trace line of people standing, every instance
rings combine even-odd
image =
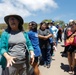
[[[26,73],[26,61],[27,63],[26,56],[26,52],[28,51],[30,55],[30,64],[33,66],[34,70],[34,74],[37,75],[41,75],[40,71],[38,67],[39,64],[38,64],[40,56],[42,58],[41,60],[43,63],[44,67],[50,68],[51,60],[51,56],[52,56],[54,52],[53,53],[53,49],[54,51],[53,46],[57,46],[57,37],[58,29],[54,26],[54,22],[48,22],[50,23],[42,22],[40,23],[40,27],[37,31],[37,23],[33,21],[29,23],[29,30],[26,34],[26,32],[24,32],[23,25],[24,22],[22,17],[18,15],[8,15],[4,17],[4,19],[7,25],[7,29],[5,30],[4,31],[1,36],[1,51],[0,49],[1,55],[2,55],[0,64],[2,65],[2,75],[25,75]],[[50,24],[50,28],[49,26]]]

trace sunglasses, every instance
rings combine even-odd
[[[8,19],[10,20],[8,21],[13,20],[18,20],[16,18],[12,17]]]

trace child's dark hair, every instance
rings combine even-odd
[[[41,22],[40,25],[40,30],[41,28],[41,27],[44,23],[46,26],[46,22]]]
[[[32,25],[32,29],[30,30],[34,30],[32,31],[37,32],[37,23],[33,21],[32,21],[28,24],[31,25]]]

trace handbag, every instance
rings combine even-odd
[[[65,46],[72,45],[76,45],[76,36],[73,35],[75,32],[69,36],[66,40],[65,42]]]
[[[76,36],[74,36],[74,40],[72,44],[72,45],[76,46]]]
[[[65,45],[66,46],[73,44],[74,40],[74,37],[69,37],[67,40],[66,38]]]

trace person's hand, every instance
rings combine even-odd
[[[76,32],[74,35],[73,33],[73,37],[75,37],[76,36]]]
[[[11,66],[13,66],[11,65],[15,63],[14,59],[17,57],[8,56],[6,60],[7,60],[7,67]]]
[[[35,55],[33,51],[30,51],[30,64],[33,65],[34,61],[34,55]]]
[[[47,40],[48,38],[48,36],[44,36],[44,40]]]
[[[30,58],[30,64],[33,65],[34,61],[34,57]]]

